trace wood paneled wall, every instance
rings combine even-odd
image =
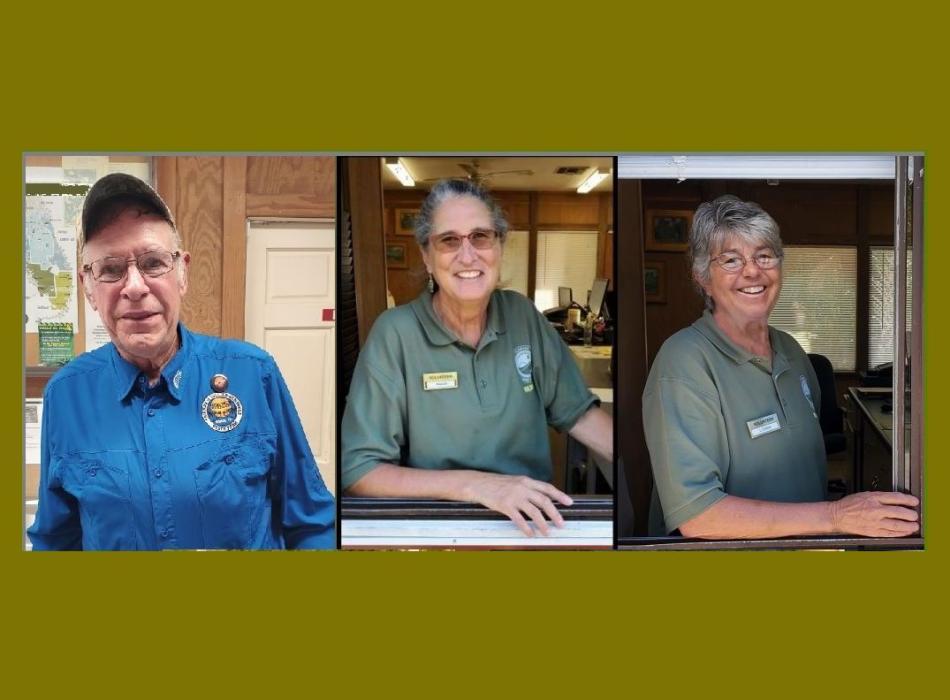
[[[597,230],[600,234],[598,238],[598,274],[612,281],[613,258],[607,247],[613,245],[607,236],[613,225],[612,193],[598,193],[590,196],[567,193],[498,191],[491,193],[503,209],[512,230],[528,230],[531,237],[531,245],[534,250],[538,230]],[[388,288],[397,305],[409,302],[421,292],[425,285],[427,277],[422,257],[413,237],[396,233],[395,217],[397,209],[418,209],[427,192],[407,190],[384,190],[383,230],[387,241],[407,243],[407,268],[387,268]],[[533,286],[534,275],[529,273],[529,286]]]
[[[185,249],[192,253],[188,292],[184,300],[182,318],[189,328],[198,332],[234,338],[244,338],[245,273],[246,265],[246,220],[253,217],[304,218],[336,218],[335,157],[235,156],[203,157],[156,157],[156,182],[158,190],[174,213]]]
[[[248,157],[247,162],[247,212],[249,217],[292,217],[335,218],[335,157]]]
[[[617,534],[623,536],[646,531],[652,482],[648,452],[642,428],[642,409],[641,398],[647,375],[648,364],[644,339],[647,322],[645,313],[643,275],[643,221],[640,215],[642,198],[641,182],[636,180],[619,180],[618,185],[617,268],[617,328],[614,361],[616,461]]]

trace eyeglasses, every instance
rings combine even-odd
[[[488,229],[478,229],[464,236],[451,233],[439,236],[435,236],[430,238],[435,248],[440,252],[457,252],[462,246],[463,239],[467,239],[473,248],[481,250],[488,249],[492,247],[498,237],[498,232]]]
[[[146,252],[132,258],[105,257],[88,264],[83,265],[83,272],[91,273],[96,282],[113,283],[118,282],[127,276],[129,263],[134,263],[141,274],[146,277],[157,278],[170,272],[181,255],[181,251],[170,252],[160,249]]]
[[[737,253],[731,252],[726,252],[714,257],[713,260],[725,271],[729,273],[734,273],[744,269],[749,260]],[[776,255],[770,251],[763,251],[752,256],[751,259],[758,268],[765,270],[774,269],[781,261],[781,256]]]

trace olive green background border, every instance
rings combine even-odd
[[[92,3],[40,6],[23,16],[7,16],[0,40],[5,104],[0,162],[0,214],[9,245],[3,278],[2,434],[7,463],[1,481],[6,686],[16,692],[137,695],[234,694],[482,695],[509,689],[533,695],[617,696],[724,694],[754,697],[919,694],[945,672],[947,450],[940,437],[947,425],[945,328],[948,134],[944,23],[910,2],[877,7],[858,3],[710,3],[705,7],[660,2],[661,10],[630,6],[620,16],[596,4],[566,6],[484,2],[468,7],[444,3],[316,5],[308,17],[282,2],[206,9],[198,2],[120,6],[105,18],[91,15]],[[923,151],[927,154],[926,246],[926,551],[873,553],[772,552],[593,553],[292,553],[34,554],[21,552],[22,364],[22,152],[125,151],[598,151]]]

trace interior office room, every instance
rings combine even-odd
[[[901,491],[922,496],[923,327],[923,159],[880,155],[694,155],[620,156],[618,171],[618,294],[623,320],[617,347],[618,378],[626,389],[618,398],[619,427],[618,539],[620,547],[755,547],[756,543],[687,543],[673,536],[652,544],[647,532],[653,482],[649,452],[644,438],[641,398],[652,363],[664,341],[702,316],[704,302],[694,286],[688,264],[686,239],[697,205],[728,193],[757,203],[779,223],[784,251],[781,292],[768,324],[789,333],[809,355],[821,389],[820,421],[828,468],[827,498],[833,500],[861,491]],[[831,546],[825,541],[772,542],[767,546]],[[897,542],[878,542],[883,546],[922,547],[920,536]],[[862,547],[861,538],[839,538],[841,547]],[[904,271],[894,264],[904,260]]]
[[[604,409],[613,411],[612,351],[615,331],[616,298],[613,281],[613,159],[608,157],[495,157],[486,155],[441,157],[396,155],[375,157],[341,157],[339,174],[341,202],[340,407],[341,417],[359,353],[376,318],[387,309],[411,303],[427,286],[427,271],[413,232],[413,220],[433,184],[447,178],[463,179],[485,187],[501,207],[510,225],[503,249],[499,286],[528,297],[567,345],[589,388],[598,396]],[[357,498],[343,495],[341,520],[343,547],[376,546],[577,546],[580,540],[561,537],[526,538],[501,516],[475,504]],[[612,546],[613,466],[567,435],[548,428],[554,486],[575,497],[574,507],[562,509],[578,528],[587,520],[596,522],[596,536],[584,542],[602,547]],[[443,529],[420,532],[417,527],[426,520],[443,522]],[[373,538],[374,527],[383,535]],[[412,530],[417,539],[404,535]]]
[[[26,405],[25,516],[29,528],[37,507],[43,391],[50,379],[70,359],[109,342],[109,334],[84,296],[79,276],[78,226],[85,194],[96,180],[110,173],[129,173],[149,183],[168,205],[181,235],[183,248],[191,254],[187,293],[182,301],[181,320],[191,332],[252,342],[274,356],[287,384],[323,480],[332,494],[336,492],[336,158],[316,156],[168,155],[68,155],[40,154],[24,156],[25,198],[25,388]]]

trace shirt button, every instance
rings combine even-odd
[[[156,478],[160,478],[164,472],[160,469],[155,469],[154,471],[154,475]]]
[[[155,413],[154,409],[150,409],[147,411],[147,415],[150,417],[154,416],[155,414]]]
[[[224,459],[225,463],[229,465],[233,463],[234,459],[234,455],[228,454]]]
[[[165,539],[168,537],[168,533],[169,534],[167,529],[163,529],[160,534],[163,539]]]
[[[487,381],[485,380],[481,380],[481,385],[483,388],[487,387]]]

